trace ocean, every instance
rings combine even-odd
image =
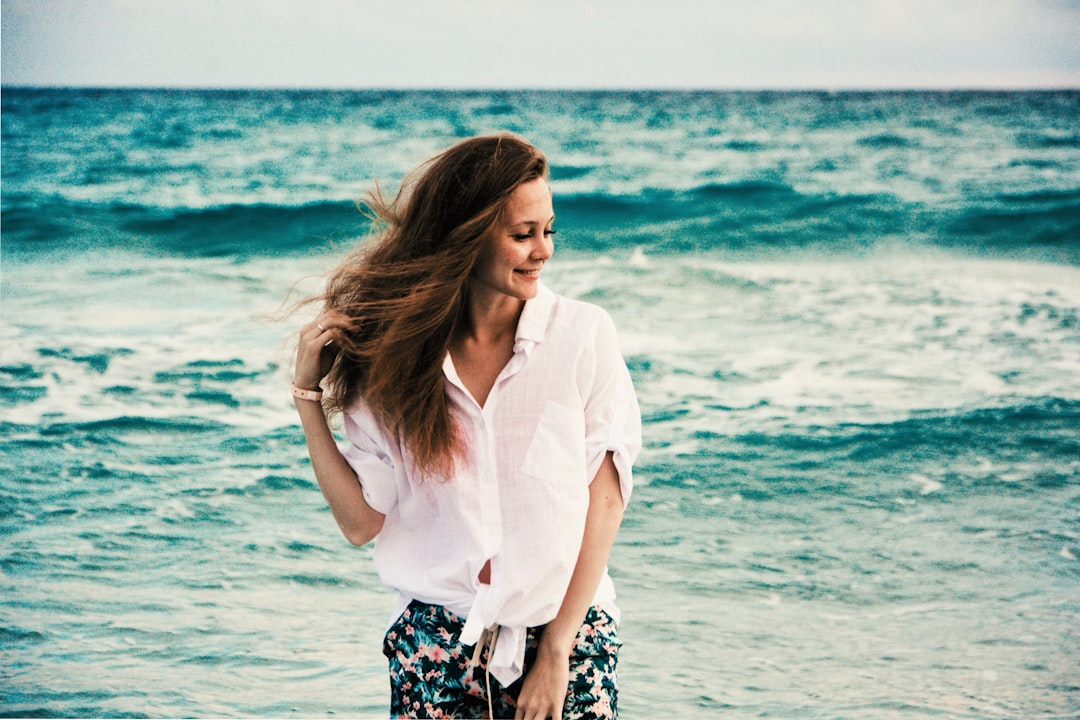
[[[1080,706],[1080,92],[422,92],[67,90],[2,89],[2,298],[0,312],[0,714],[10,716],[179,717],[386,717],[389,694],[380,641],[395,599],[379,585],[368,548],[352,548],[340,536],[313,479],[288,389],[293,338],[305,315],[287,313],[368,230],[355,202],[377,183],[392,191],[407,170],[460,138],[498,130],[517,131],[546,151],[551,161],[558,244],[544,281],[558,293],[599,303],[613,315],[641,402],[645,438],[633,495],[610,565],[623,609],[620,707],[624,718],[1077,718]]]

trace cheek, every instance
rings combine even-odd
[[[521,243],[513,246],[507,253],[507,262],[511,263],[516,266],[526,262],[532,254],[532,248],[529,244]]]
[[[520,263],[522,257],[519,246],[507,245],[502,245],[495,250],[491,257],[491,265],[497,267],[513,267]]]
[[[504,265],[510,267],[514,267],[520,262],[521,254],[512,249],[501,253],[500,258],[500,262]]]

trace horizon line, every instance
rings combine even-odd
[[[180,85],[23,83],[4,83],[0,80],[0,90],[81,90],[104,91],[115,90],[148,91],[228,92],[245,91],[292,92],[560,92],[574,93],[597,92],[625,93],[636,92],[652,93],[675,92],[816,93],[830,94],[888,92],[900,93],[965,92],[1059,92],[1080,91],[1080,83],[1066,85],[1055,84],[1019,86],[1001,85],[964,85],[828,86],[823,85],[759,86],[618,86],[404,86],[382,85],[358,86],[248,85]]]

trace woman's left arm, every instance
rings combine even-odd
[[[560,720],[569,682],[569,660],[576,637],[584,621],[604,573],[613,544],[623,517],[624,504],[619,479],[612,452],[607,452],[589,490],[589,502],[582,545],[570,583],[558,614],[546,627],[542,635],[536,660],[525,677],[515,716],[516,720],[543,720],[549,717]]]

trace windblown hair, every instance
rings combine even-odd
[[[463,140],[408,174],[394,200],[387,203],[378,187],[365,198],[376,233],[375,246],[354,252],[331,274],[322,300],[326,308],[341,311],[356,319],[359,329],[340,340],[340,352],[327,378],[327,410],[340,413],[362,397],[390,430],[402,437],[418,468],[424,473],[448,476],[463,450],[451,416],[441,365],[457,332],[465,329],[470,279],[486,241],[516,188],[529,181],[548,176],[548,164],[543,152],[511,133]]]

